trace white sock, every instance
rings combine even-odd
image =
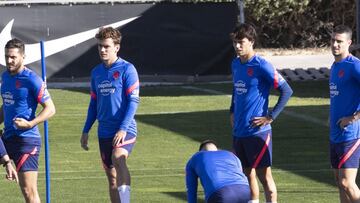
[[[130,203],[130,186],[128,185],[120,185],[122,186],[118,187],[119,196],[120,196],[121,203]]]
[[[248,203],[259,203],[259,199],[255,200],[249,200]]]
[[[265,202],[268,203],[278,203],[276,202]]]

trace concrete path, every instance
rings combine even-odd
[[[285,69],[283,68],[292,69],[300,68],[305,69],[312,68],[319,69],[323,67],[330,68],[334,60],[333,56],[330,54],[318,54],[316,55],[299,55],[277,56],[264,56],[267,60],[273,64],[277,69]]]

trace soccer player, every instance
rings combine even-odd
[[[7,153],[4,145],[2,139],[0,139],[0,152],[1,162],[2,162],[7,174],[6,173],[6,178],[9,180],[13,180],[17,182],[18,182],[18,177],[17,173],[12,164],[10,158]]]
[[[250,203],[255,203],[259,202],[259,189],[257,181],[257,176],[264,187],[265,197],[267,202],[277,202],[277,192],[275,183],[271,173],[272,157],[272,133],[270,125],[282,110],[292,94],[292,90],[288,84],[272,65],[263,58],[256,54],[254,50],[254,45],[256,37],[256,31],[250,24],[239,24],[230,35],[233,41],[233,45],[237,56],[232,63],[233,86],[232,103],[231,101],[230,114],[231,124],[233,128],[233,145],[234,151],[241,161],[243,165],[244,171],[248,178],[251,191],[251,199]],[[271,87],[281,92],[278,100],[271,112],[268,109],[269,96]]]
[[[241,162],[234,154],[228,151],[218,150],[214,141],[210,140],[206,140],[200,144],[199,151],[191,157],[186,166],[186,177],[187,197],[189,203],[197,203],[197,196],[198,176],[204,189],[206,202],[209,203],[247,203],[250,199],[250,191],[248,181],[242,170]]]
[[[330,89],[330,152],[331,164],[334,171],[336,183],[339,189],[340,197],[340,202],[360,202],[360,191],[355,181],[359,165],[360,153],[359,145],[360,141],[360,60],[349,53],[349,47],[352,42],[352,31],[349,27],[342,25],[338,25],[334,30],[331,36],[331,50],[335,60],[331,67],[330,79],[329,83]]]
[[[91,73],[91,97],[86,121],[83,129],[83,133],[80,140],[82,146],[86,151],[88,148],[88,133],[96,119],[98,120],[98,137],[101,156],[103,164],[109,185],[109,190],[111,202],[119,202],[126,203],[130,202],[130,174],[126,162],[127,159],[132,150],[136,140],[137,130],[136,123],[134,118],[139,102],[139,81],[137,72],[135,68],[132,64],[117,56],[120,47],[121,33],[117,30],[111,27],[107,27],[100,30],[95,36],[98,41],[98,50],[102,63],[95,66]]]
[[[25,51],[25,47],[23,42],[15,38],[7,42],[5,46],[5,52],[6,70],[2,75],[1,95],[3,103],[0,109],[0,123],[4,122],[4,132],[2,137],[5,146],[11,159],[15,161],[16,169],[18,172],[19,184],[26,202],[33,203],[37,203],[41,201],[37,190],[38,160],[41,144],[41,137],[37,125],[42,122],[48,119],[55,114],[55,107],[48,92],[45,84],[37,74],[24,65]],[[39,103],[43,107],[39,114],[35,116],[36,110]]]

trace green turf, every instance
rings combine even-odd
[[[230,102],[231,84],[202,84],[191,86],[169,86],[145,87],[141,89],[141,101],[137,116],[139,136],[134,150],[129,159],[128,163],[132,177],[132,202],[186,202],[186,197],[184,179],[184,167],[188,159],[197,149],[200,141],[210,138],[218,142],[221,148],[231,149],[231,133],[228,109]],[[273,172],[278,188],[279,202],[338,202],[337,191],[333,183],[332,173],[329,168],[328,149],[328,129],[326,125],[329,105],[327,81],[322,81],[290,83],[294,90],[294,94],[285,110],[273,124]],[[106,178],[101,166],[96,135],[96,124],[90,134],[90,151],[83,151],[80,147],[79,141],[87,109],[89,97],[86,90],[65,90],[51,89],[50,92],[57,108],[57,113],[49,122],[51,161],[51,192],[52,202],[109,202]],[[18,186],[1,179],[0,186],[1,202],[23,202]],[[39,182],[39,190],[42,199],[45,203],[44,152],[42,148],[40,165]],[[199,201],[204,203],[202,189],[199,188]],[[275,95],[270,97],[272,106],[277,98]],[[5,172],[1,171],[1,177]]]

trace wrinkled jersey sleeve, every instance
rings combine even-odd
[[[122,130],[127,131],[128,128],[131,122],[135,115],[139,102],[139,91],[140,85],[139,81],[138,74],[134,66],[133,67],[132,65],[127,68],[126,72],[123,77],[124,83],[124,88],[126,99],[128,103],[124,118],[120,125],[119,129]]]
[[[286,104],[290,98],[293,92],[291,88],[282,76],[278,72],[270,63],[264,63],[262,70],[263,77],[271,84],[273,88],[278,90],[280,93],[280,95],[277,102],[272,110],[269,114],[272,118],[272,119],[276,119],[277,117],[284,108]]]
[[[34,94],[35,94],[36,100],[39,103],[43,103],[50,99],[50,95],[47,89],[46,84],[46,83],[42,81],[42,80],[39,76],[35,75],[32,75],[31,77],[31,81]]]

